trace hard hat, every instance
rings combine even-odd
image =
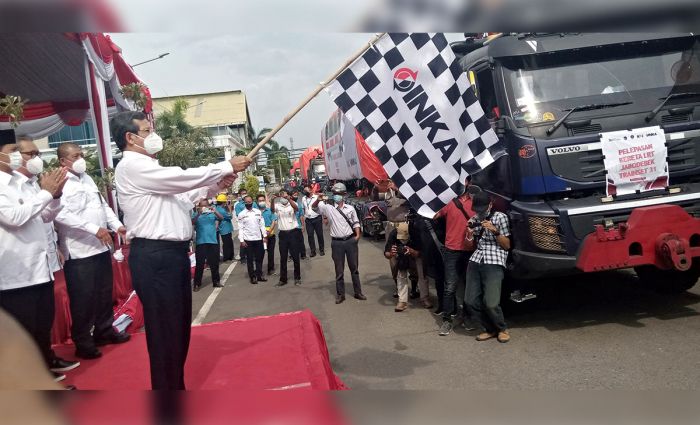
[[[342,183],[335,183],[332,188],[332,192],[337,193],[344,193],[347,191],[346,186]]]
[[[225,202],[227,201],[227,197],[224,193],[220,194],[216,197],[216,201],[219,202]]]

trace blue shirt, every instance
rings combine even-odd
[[[301,219],[304,215],[304,209],[303,204],[301,201],[301,197],[296,200],[296,201],[298,208],[296,215],[297,216],[298,226],[299,229],[302,229],[302,223]]]
[[[220,220],[219,229],[219,234],[223,235],[227,235],[233,233],[232,216],[227,209],[221,206],[217,205],[216,210],[223,216],[223,220]]]
[[[235,204],[234,209],[236,216],[238,216],[245,208],[245,204],[242,200],[240,201],[239,201]],[[256,209],[259,207],[255,201],[253,203],[253,208]]]
[[[271,226],[273,222],[277,220],[278,218],[276,214],[272,212],[270,208],[266,208],[265,210],[261,210],[262,214],[265,224],[266,229],[269,231]]]
[[[195,241],[196,245],[205,244],[218,244],[218,241],[216,233],[216,224],[217,218],[214,213],[206,213],[198,215],[193,212],[192,215],[196,232],[196,239]]]

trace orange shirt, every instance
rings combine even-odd
[[[447,249],[458,251],[466,251],[465,246],[465,242],[467,230],[467,222],[468,220],[455,204],[454,201],[451,201],[437,213],[436,217],[445,217],[446,221],[446,236],[445,245]],[[468,216],[471,217],[475,214],[471,209],[472,201],[470,197],[458,198]]]

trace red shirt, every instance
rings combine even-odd
[[[454,203],[454,201],[451,201],[437,213],[436,217],[445,217],[446,221],[446,236],[445,245],[447,249],[458,251],[466,251],[464,246],[467,232],[467,219]],[[457,199],[462,205],[469,218],[475,214],[471,209],[472,201],[470,197],[462,198]]]

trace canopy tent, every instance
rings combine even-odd
[[[3,59],[3,69],[0,73],[0,96],[9,95],[19,96],[29,101],[24,109],[24,118],[16,129],[17,134],[40,138],[58,132],[66,125],[78,125],[90,117],[95,131],[101,169],[113,166],[108,121],[108,110],[135,110],[135,105],[120,94],[120,87],[126,84],[141,82],[121,55],[121,50],[107,35],[90,33],[2,33],[0,37],[0,55]],[[11,128],[10,117],[0,115],[0,129]],[[143,90],[147,100],[144,112],[150,113],[152,105],[150,94],[145,86]]]

